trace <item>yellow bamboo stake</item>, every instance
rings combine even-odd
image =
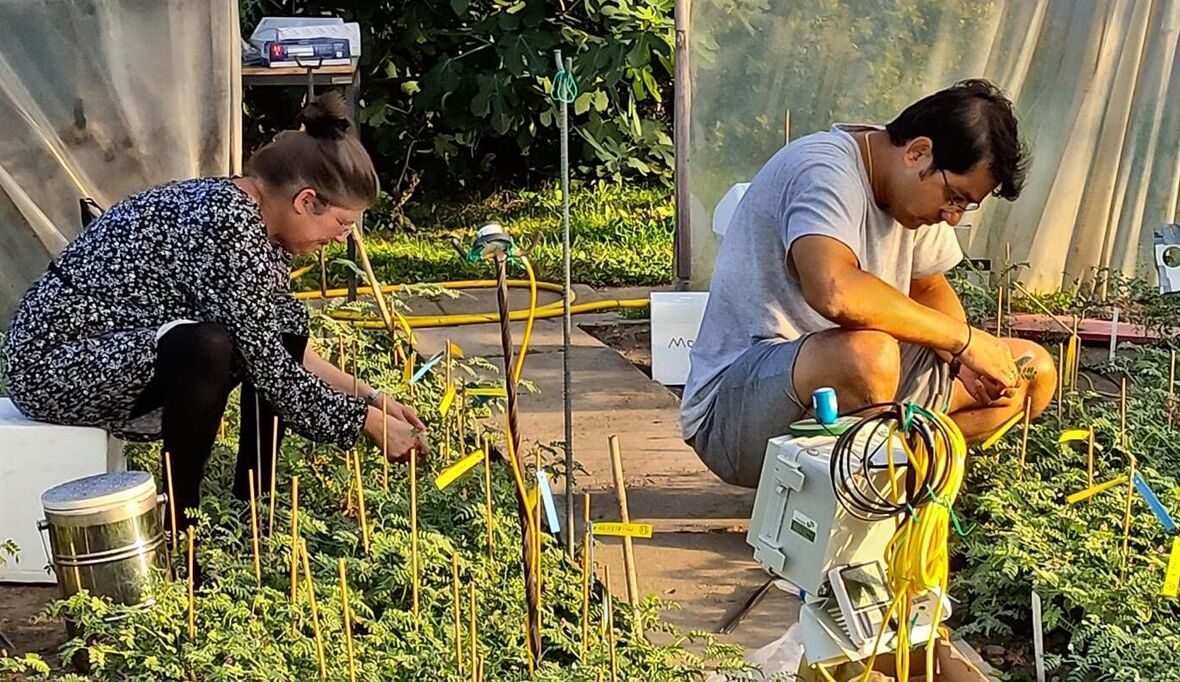
[[[420,626],[419,609],[419,590],[420,584],[418,548],[418,520],[417,497],[417,450],[411,447],[409,465],[410,491],[410,536],[412,592],[412,610],[415,632],[419,631]]]
[[[359,392],[358,381],[359,363],[354,359],[359,357],[359,350],[357,346],[357,342],[354,338],[353,345],[353,351],[354,363],[352,375],[352,379],[353,389],[352,393],[353,397],[360,397]]]
[[[356,682],[356,673],[351,630],[351,618],[348,600],[348,591],[345,562],[344,558],[339,558],[337,563],[339,580],[344,635],[349,677],[350,682]]]
[[[291,550],[290,573],[290,597],[292,605],[296,605],[297,599],[298,570],[299,570],[298,556],[299,526],[298,528],[299,476],[293,476],[291,482]],[[294,632],[295,624],[293,620],[291,628]]]
[[[342,372],[346,372],[345,345],[343,336],[337,336],[338,344],[338,355],[339,367]]]
[[[493,503],[491,472],[491,439],[485,435],[483,439],[483,446],[485,455],[484,460],[485,515],[485,519],[489,565],[494,567],[494,526]]]
[[[1120,446],[1125,452],[1128,448],[1128,437],[1126,429],[1127,403],[1127,381],[1125,377],[1121,379],[1120,402]]]
[[[1003,307],[1004,303],[1004,289],[1000,286],[997,290],[997,296],[996,300],[997,304],[996,315],[996,336],[998,337],[1002,336]]]
[[[255,483],[254,469],[248,470],[249,498],[254,571],[256,578],[256,585],[261,586],[261,570],[259,528]]]
[[[454,648],[457,675],[463,677],[462,619],[461,614],[459,586],[458,563],[457,553],[452,553],[451,564],[451,573],[452,581],[451,590],[453,614]]]
[[[1064,374],[1067,370],[1065,364],[1064,344],[1058,343],[1058,364],[1056,394],[1056,406],[1058,419],[1062,419],[1063,388]]]
[[[590,506],[591,502],[589,493],[584,493],[583,516],[584,523],[583,544],[582,573],[581,645],[583,656],[587,650],[589,638],[589,610],[590,588],[590,558],[592,546],[591,517]]]
[[[175,500],[170,453],[166,451],[164,453],[164,461],[168,500],[171,529],[171,541],[173,553],[177,550],[179,541],[178,535],[179,531],[177,520],[175,504]]]
[[[187,620],[187,630],[189,639],[194,640],[196,635],[195,618],[195,528],[191,526],[188,531],[187,566],[188,571],[187,576],[188,607]]]
[[[604,565],[604,585],[606,596],[606,610],[607,644],[609,653],[610,671],[610,678],[611,682],[616,682],[617,678],[617,665],[615,647],[614,622],[613,617],[613,601],[611,591],[611,587],[610,570],[609,565]]]
[[[1026,398],[1024,412],[1022,438],[1021,442],[1019,468],[1018,475],[1022,479],[1025,467],[1029,434],[1031,419],[1031,398]]]
[[[278,427],[279,423],[277,415],[275,416],[273,422],[272,455],[271,468],[270,491],[268,515],[268,537],[273,536],[274,530],[274,516],[276,501],[277,463],[278,439]]]
[[[358,515],[362,538],[363,547],[367,556],[370,550],[370,535],[367,520],[367,512],[364,494],[364,486],[361,467],[361,453],[358,451],[353,453],[352,457],[352,461],[355,472],[356,490],[357,503],[359,511]]]
[[[1175,389],[1176,353],[1174,349],[1171,353],[1168,389],[1167,412],[1168,412],[1167,421],[1167,426],[1170,430],[1173,425],[1173,420]]]
[[[1090,488],[1094,486],[1094,462],[1095,436],[1092,424],[1089,428],[1088,441],[1087,468],[1088,482],[1087,487]]]
[[[1134,485],[1134,481],[1136,470],[1136,460],[1134,455],[1130,455],[1130,467],[1128,477],[1128,481],[1127,494],[1124,513],[1123,528],[1123,536],[1119,578],[1119,586],[1123,582],[1128,555],[1132,505],[1135,492]]]
[[[626,493],[626,488],[621,456],[621,447],[617,436],[613,435],[607,439],[610,451],[614,485],[619,509],[620,521],[625,524],[630,523],[629,510]],[[639,589],[637,583],[636,569],[632,539],[628,536],[623,536],[623,554],[628,600],[633,606],[638,604],[639,598]]]
[[[344,514],[347,516],[352,514],[355,507],[354,503],[355,489],[355,475],[352,458],[352,450],[345,450],[345,465],[348,476],[347,478],[346,499]]]
[[[477,621],[477,600],[474,581],[469,584],[469,633],[471,674],[473,682],[478,682],[478,644]]]
[[[327,679],[327,674],[323,641],[319,623],[317,602],[315,594],[314,581],[311,571],[309,556],[305,539],[301,539],[298,551],[300,556],[304,575],[304,581],[307,587],[312,621],[317,660],[319,671],[320,679]]]
[[[388,424],[387,417],[387,398],[383,392],[381,397],[382,423],[382,441],[381,445],[383,474],[383,488],[387,494],[389,491],[389,473],[390,469],[388,456],[387,437]]]

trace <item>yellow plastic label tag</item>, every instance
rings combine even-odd
[[[1070,387],[1072,383],[1073,368],[1076,361],[1078,350],[1078,344],[1079,338],[1075,335],[1071,335],[1068,341],[1063,366],[1058,370],[1064,372],[1062,379],[1063,387]]]
[[[984,441],[982,445],[980,446],[982,450],[987,450],[993,446],[1017,424],[1023,420],[1025,411],[1021,410],[1001,426],[994,434]]]
[[[652,538],[653,528],[652,524],[634,523],[602,522],[593,523],[593,531],[594,535],[610,536],[623,536],[645,538]]]
[[[506,389],[502,387],[480,387],[476,388],[470,388],[465,391],[468,396],[475,397],[506,397]]]
[[[1160,595],[1175,599],[1180,593],[1180,537],[1173,539],[1173,544],[1162,590]]]
[[[454,342],[448,341],[448,347],[450,351],[452,358],[457,359],[462,359],[465,357],[463,352],[461,348]]]
[[[436,487],[440,490],[444,489],[460,477],[469,471],[482,461],[485,453],[481,450],[477,450],[457,462],[440,473],[435,482]]]
[[[439,404],[440,415],[445,416],[449,410],[456,396],[456,391],[454,385],[450,384],[447,388]]]
[[[1085,429],[1072,429],[1064,431],[1060,434],[1058,442],[1063,443],[1088,440],[1089,436],[1089,431]]]
[[[1083,501],[1112,488],[1127,482],[1127,478],[1125,474],[1115,478],[1070,495],[1066,499],[1068,504],[1073,504]]]

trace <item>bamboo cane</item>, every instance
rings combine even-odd
[[[344,512],[346,516],[351,515],[355,508],[354,502],[355,492],[355,475],[352,458],[352,450],[345,450],[345,466],[347,473],[346,502]]]
[[[339,558],[337,563],[340,589],[343,626],[349,678],[350,682],[356,682],[356,673],[351,630],[351,618],[348,600],[348,591],[345,562],[344,558]]]
[[[274,530],[274,515],[276,504],[277,459],[278,443],[278,432],[279,424],[278,417],[275,416],[273,422],[272,451],[269,504],[268,515],[268,537],[273,536]]]
[[[370,550],[370,535],[367,520],[367,512],[364,494],[364,484],[362,476],[361,463],[361,453],[358,451],[353,453],[352,457],[352,461],[355,472],[356,490],[357,504],[359,512],[358,518],[361,531],[363,547],[367,556]]]
[[[626,493],[626,488],[621,456],[621,449],[618,437],[613,435],[608,438],[616,497],[618,501],[620,519],[623,524],[630,523],[629,510]],[[628,599],[633,606],[638,603],[639,595],[632,538],[628,536],[623,536],[623,553]]]
[[[307,548],[306,541],[301,539],[299,548],[304,576],[304,581],[307,586],[313,629],[320,679],[327,679],[327,674],[324,648],[318,615],[318,607],[315,594],[314,580],[311,572],[309,556]]]
[[[1174,349],[1171,353],[1168,389],[1167,412],[1167,426],[1169,430],[1173,427],[1173,419],[1175,391],[1176,352]]]
[[[292,605],[296,605],[297,599],[298,572],[299,568],[298,555],[299,527],[298,523],[299,489],[299,476],[293,476],[291,482],[291,550],[290,573],[290,597]],[[292,625],[293,631],[295,626],[294,621]]]
[[[196,635],[195,620],[195,528],[189,526],[188,533],[187,562],[187,586],[188,598],[187,631],[189,640],[194,640]]]
[[[1031,398],[1026,398],[1024,409],[1023,429],[1020,452],[1019,469],[1019,478],[1023,477],[1026,460],[1028,441],[1031,419]]]
[[[1130,463],[1128,479],[1127,495],[1124,512],[1123,529],[1123,535],[1119,579],[1119,585],[1121,586],[1124,578],[1126,565],[1128,559],[1129,541],[1129,537],[1131,525],[1131,513],[1133,500],[1135,492],[1134,487],[1134,482],[1136,471],[1136,460],[1134,456],[1130,454]]]
[[[1058,343],[1058,364],[1056,394],[1056,404],[1057,416],[1060,422],[1062,416],[1063,390],[1064,374],[1067,370],[1065,366],[1065,361],[1064,344]]]
[[[607,644],[609,653],[610,669],[610,678],[611,682],[616,682],[617,678],[617,665],[615,647],[615,640],[613,610],[613,601],[611,592],[610,565],[604,565],[604,582],[606,605]]]
[[[1094,485],[1094,462],[1095,436],[1092,424],[1089,428],[1088,441],[1087,468],[1087,488],[1092,488]]]
[[[485,520],[489,565],[494,567],[494,526],[493,503],[491,472],[491,438],[485,435],[483,439],[483,444],[485,456],[484,461]]]
[[[1004,288],[998,288],[996,302],[996,336],[998,337],[1002,336],[1003,309],[1004,301]]]
[[[170,452],[164,451],[164,463],[167,489],[170,521],[171,525],[171,542],[173,552],[177,551],[179,540],[178,535],[179,531],[177,523],[174,488]]]
[[[1128,448],[1128,437],[1126,429],[1127,405],[1127,381],[1125,377],[1121,379],[1120,400],[1120,446],[1125,452]]]
[[[250,489],[249,496],[251,528],[252,538],[253,561],[256,580],[256,585],[260,587],[261,583],[261,563],[260,556],[259,523],[258,518],[254,471],[253,469],[248,469],[248,481]]]
[[[383,392],[381,397],[382,403],[382,442],[381,446],[383,473],[383,488],[387,494],[389,490],[389,473],[390,469],[389,465],[387,439],[388,424],[387,411],[387,398]]]
[[[583,493],[584,503],[583,516],[584,524],[582,569],[582,598],[581,621],[581,648],[584,656],[588,646],[589,634],[589,609],[590,587],[590,576],[592,533],[590,506],[591,502],[589,493]]]
[[[409,464],[410,494],[410,538],[412,593],[412,612],[415,632],[419,631],[420,626],[419,605],[419,594],[420,584],[418,546],[417,471],[417,453],[416,448],[411,448]]]
[[[477,621],[477,599],[474,581],[469,584],[469,623],[470,661],[472,678],[473,682],[478,682],[478,644]]]
[[[454,650],[457,676],[463,677],[462,621],[461,616],[458,567],[458,558],[457,553],[452,553],[451,562],[451,576],[452,580],[451,589],[453,616],[454,642]]]

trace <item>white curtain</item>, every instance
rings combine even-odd
[[[1022,133],[1034,155],[1024,194],[1014,204],[990,198],[962,242],[968,255],[1002,261],[1009,249],[1014,262],[1028,261],[1024,282],[1043,291],[1089,277],[1097,266],[1154,279],[1153,229],[1180,219],[1180,60],[1176,59],[1180,24],[1180,0],[693,0],[689,43],[692,109],[688,152],[693,287],[707,288],[717,242],[711,231],[712,208],[734,182],[748,180],[783,143],[783,116],[790,110],[792,139],[843,121],[885,123],[912,100],[966,77],[985,77],[997,83],[1015,102]]]
[[[240,68],[237,0],[7,0],[0,4],[0,327],[4,327],[26,287],[79,231],[79,199],[87,195],[105,207],[136,191],[167,180],[236,172],[240,165]]]

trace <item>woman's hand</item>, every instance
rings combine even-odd
[[[426,426],[412,408],[395,400],[376,394],[377,396],[373,401],[375,407],[379,409],[385,408],[386,414],[397,418],[407,423],[421,431],[427,430]]]
[[[376,408],[369,408],[366,417],[363,429],[365,435],[382,449],[390,460],[400,462],[408,460],[411,450],[415,451],[420,455],[428,453],[428,448],[423,430],[393,414],[387,414]]]

